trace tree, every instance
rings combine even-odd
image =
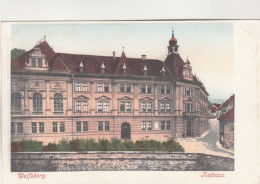
[[[14,49],[11,50],[11,61],[12,61],[18,57],[24,54],[25,52],[26,54],[26,50],[14,48]]]

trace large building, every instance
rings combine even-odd
[[[52,142],[57,142],[62,138],[72,139],[77,138],[105,138],[110,139],[114,137],[133,140],[148,139],[166,140],[170,138],[187,137],[196,137],[208,130],[208,93],[203,85],[192,72],[189,59],[184,63],[178,52],[177,40],[172,33],[168,48],[168,54],[165,60],[147,59],[144,54],[139,58],[127,58],[123,50],[121,57],[116,57],[115,52],[109,56],[84,55],[57,53],[44,41],[38,44],[31,50],[11,62],[11,111],[12,115],[11,130],[12,141],[27,139],[41,140],[45,143]]]

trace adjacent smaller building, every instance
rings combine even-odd
[[[219,117],[217,112],[219,111],[217,111],[218,109],[221,105],[219,104],[213,104],[210,108],[210,118],[214,118]]]
[[[235,95],[233,95],[228,99],[219,107],[218,112],[220,113],[220,117],[218,118],[219,122],[219,126],[220,140],[219,140],[221,144],[224,148],[233,149],[234,149],[234,115]]]

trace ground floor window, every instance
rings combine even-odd
[[[99,121],[98,124],[98,131],[103,131],[103,122]]]
[[[109,126],[109,122],[106,121],[105,124],[105,131],[109,131],[110,127]]]
[[[11,123],[11,133],[15,133],[15,123]]]
[[[81,122],[76,122],[76,130],[77,132],[81,132]]]
[[[18,127],[18,133],[23,133],[23,123],[17,123]]]
[[[167,130],[170,130],[171,129],[171,125],[169,120],[168,122],[167,120],[166,125]]]
[[[83,131],[88,131],[88,122],[83,122]]]
[[[53,132],[57,132],[57,122],[54,122],[52,123],[53,127]]]
[[[165,121],[161,121],[161,130],[165,130]]]
[[[37,123],[36,122],[32,122],[32,133],[37,133]]]
[[[142,130],[146,130],[146,122],[144,120],[142,123]]]
[[[62,122],[60,124],[60,132],[65,132],[65,124],[66,123]]]
[[[39,131],[40,133],[44,133],[44,124],[45,123],[41,122],[39,124]]]

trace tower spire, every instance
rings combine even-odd
[[[172,37],[174,37],[174,33],[173,26],[172,27]]]

